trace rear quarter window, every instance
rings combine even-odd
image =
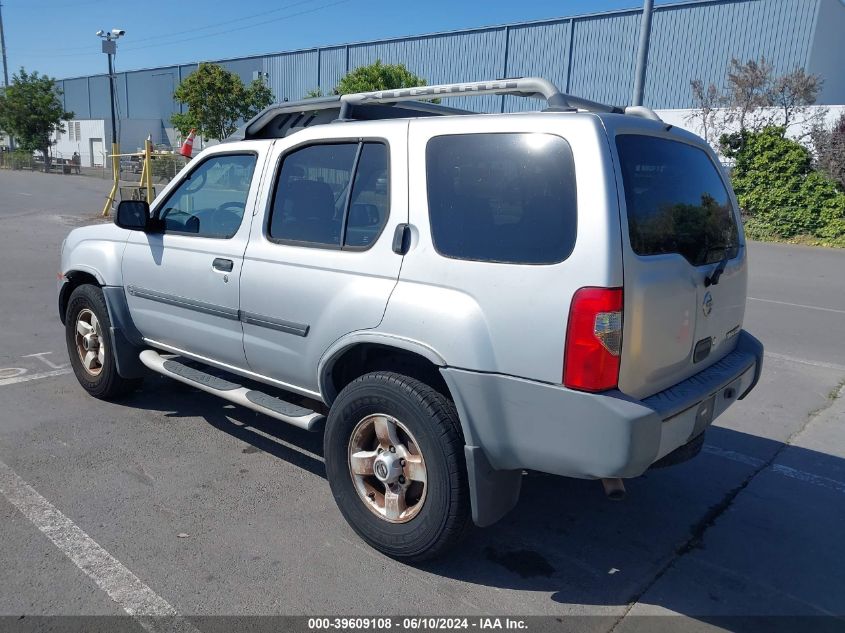
[[[559,136],[541,133],[503,133],[491,134],[444,135],[432,138],[426,147],[427,191],[432,238],[438,253],[450,258],[491,262],[527,264],[548,264],[560,262],[569,256],[575,244],[577,219],[577,206],[574,163],[569,143]]]
[[[716,166],[705,151],[685,143],[646,135],[627,134],[616,136],[616,142],[622,174],[631,247],[636,254],[646,256],[670,253],[680,254],[695,266],[716,262],[726,257],[733,258],[738,252],[738,230],[730,196]]]

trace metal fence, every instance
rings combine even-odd
[[[5,151],[0,153],[0,168],[5,169],[35,171],[45,171],[44,160],[36,157],[26,152],[15,151],[15,152]],[[62,173],[62,165],[54,163],[50,166],[52,170],[57,170]]]
[[[59,154],[51,157],[49,172],[64,175],[80,175],[110,180],[112,176],[111,164],[107,161],[105,166],[89,167],[75,164],[70,156]],[[187,163],[187,159],[177,154],[167,154],[152,156],[152,166],[153,182],[161,188],[169,182]],[[11,152],[0,152],[0,169],[23,171],[45,171],[45,163],[42,157],[19,151]],[[125,158],[120,160],[120,182],[130,189],[139,186],[132,184],[140,182],[143,161]]]

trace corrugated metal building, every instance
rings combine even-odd
[[[537,75],[549,78],[564,91],[606,103],[627,104],[631,97],[641,8],[609,12],[341,45],[216,61],[249,83],[257,72],[264,72],[278,101],[301,99],[307,91],[318,87],[328,94],[346,72],[379,59],[387,63],[402,63],[432,83]],[[644,102],[657,110],[691,107],[690,79],[724,84],[728,64],[733,57],[744,60],[765,55],[779,73],[800,67],[824,77],[821,104],[845,104],[845,73],[842,66],[842,37],[845,32],[845,5],[842,0],[695,0],[655,7]],[[178,83],[196,69],[196,63],[118,73],[116,85],[123,147],[138,147],[149,133],[158,144],[174,140],[169,117],[180,109],[171,96]],[[76,119],[109,119],[108,77],[98,75],[61,80],[66,110],[74,111]],[[511,97],[488,97],[450,100],[449,105],[491,112],[536,108],[538,104]]]

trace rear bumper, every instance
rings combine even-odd
[[[564,387],[506,376],[443,368],[442,373],[455,399],[467,444],[468,464],[473,468],[470,454],[474,452],[488,473],[529,469],[553,474],[582,478],[634,477],[640,475],[653,463],[696,437],[735,401],[746,396],[757,383],[762,366],[763,346],[752,336],[743,330],[739,335],[736,349],[718,362],[690,378],[644,400],[638,401],[616,391],[593,394],[569,390]],[[470,479],[483,479],[483,473],[476,473]]]
[[[658,460],[695,438],[715,419],[737,400],[743,399],[757,384],[762,369],[763,347],[759,340],[742,330],[735,350],[707,369],[663,391],[641,401],[661,417],[661,440],[657,456]],[[716,396],[713,400],[712,419],[708,411],[709,421],[699,419],[700,405],[712,396]]]

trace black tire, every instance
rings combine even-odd
[[[143,381],[139,378],[127,379],[118,374],[114,356],[114,346],[110,331],[111,323],[102,290],[95,285],[85,284],[75,288],[69,299],[65,319],[66,341],[70,362],[78,382],[89,394],[99,399],[108,400],[119,398],[135,390]],[[77,347],[77,319],[83,311],[90,311],[99,322],[101,336],[105,345],[102,364],[98,366],[96,375],[86,369]]]
[[[376,549],[394,558],[415,562],[437,557],[463,538],[471,525],[471,512],[464,452],[464,442],[456,410],[452,402],[431,387],[415,379],[392,372],[375,372],[359,377],[344,388],[331,408],[325,429],[324,452],[328,480],[334,497],[343,516],[360,537]],[[386,414],[401,422],[414,437],[424,458],[426,473],[426,490],[423,504],[414,517],[403,523],[391,523],[369,509],[356,489],[349,467],[349,447],[353,430],[362,419],[375,414]]]

